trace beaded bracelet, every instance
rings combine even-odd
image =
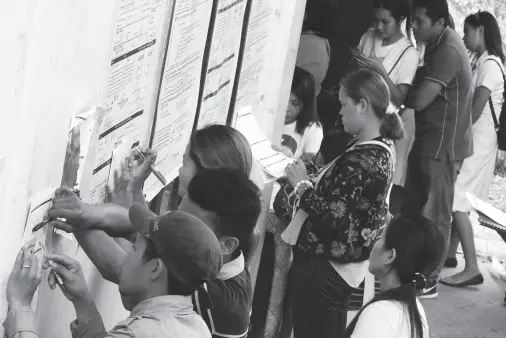
[[[299,182],[298,182],[295,187],[294,189],[297,195],[300,196],[304,193],[304,191],[308,189],[313,187],[313,184],[308,180],[303,180]]]

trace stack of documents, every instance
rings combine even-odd
[[[479,221],[481,225],[489,228],[503,234],[506,234],[506,214],[491,205],[469,193],[467,193],[467,197],[470,204],[473,209],[475,209],[479,217]]]
[[[253,156],[259,163],[264,172],[275,179],[285,176],[285,169],[288,164],[294,163],[293,159],[280,152],[276,151],[272,148],[272,144],[266,136],[261,130],[256,121],[251,109],[245,109],[240,111],[237,118],[236,127],[247,139],[251,147]]]

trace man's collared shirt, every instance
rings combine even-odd
[[[472,122],[471,118],[472,102],[472,72],[467,51],[459,35],[452,28],[447,28],[434,45],[426,49],[424,74],[423,79],[440,83],[443,89],[433,102],[425,109],[416,113],[416,131],[415,135],[417,146],[422,155],[437,159],[441,159],[449,157],[451,161],[456,160],[463,160],[471,155],[473,150],[472,137]]]
[[[118,323],[112,330],[107,333],[99,313],[89,321],[84,323],[72,322],[70,326],[72,337],[77,338],[166,338],[172,337],[177,338],[181,337],[190,338],[210,338],[211,334],[205,322],[193,309],[191,296],[177,296],[169,295],[152,298],[139,303],[132,311],[128,318]],[[22,312],[11,312],[4,325],[9,338],[15,337],[20,332],[35,332],[35,317],[29,308]]]
[[[126,319],[118,323],[110,332],[106,334],[99,316],[97,321],[92,321],[85,323],[79,323],[73,322],[71,325],[72,337],[77,338],[99,337],[99,332],[96,333],[93,331],[103,329],[104,338],[149,337],[149,338],[164,337],[186,337],[190,338],[211,337],[209,330],[200,316],[194,312],[190,296],[181,296],[169,295],[151,298],[140,303],[132,310],[130,316]]]
[[[195,311],[200,314],[207,324],[212,334],[213,338],[225,337],[232,338],[239,338],[244,337],[248,334],[252,304],[252,287],[249,273],[245,266],[244,256],[241,253],[237,258],[228,263],[224,264],[217,278],[207,282],[205,286],[212,303],[212,308],[208,310],[199,308],[202,303],[202,295],[196,290],[193,299]]]

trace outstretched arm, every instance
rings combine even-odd
[[[73,233],[76,239],[94,265],[95,265],[103,278],[115,284],[119,284],[119,279],[122,264],[132,246],[131,242],[119,239],[123,241],[123,246],[119,244],[117,239],[114,239],[101,230],[93,229],[84,231],[80,231]]]

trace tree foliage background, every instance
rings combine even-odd
[[[503,40],[503,44],[506,44],[506,0],[448,0],[451,14],[454,18],[456,29],[460,34],[463,34],[463,26],[465,18],[469,15],[475,13],[480,10],[489,12],[495,16],[500,27]]]

